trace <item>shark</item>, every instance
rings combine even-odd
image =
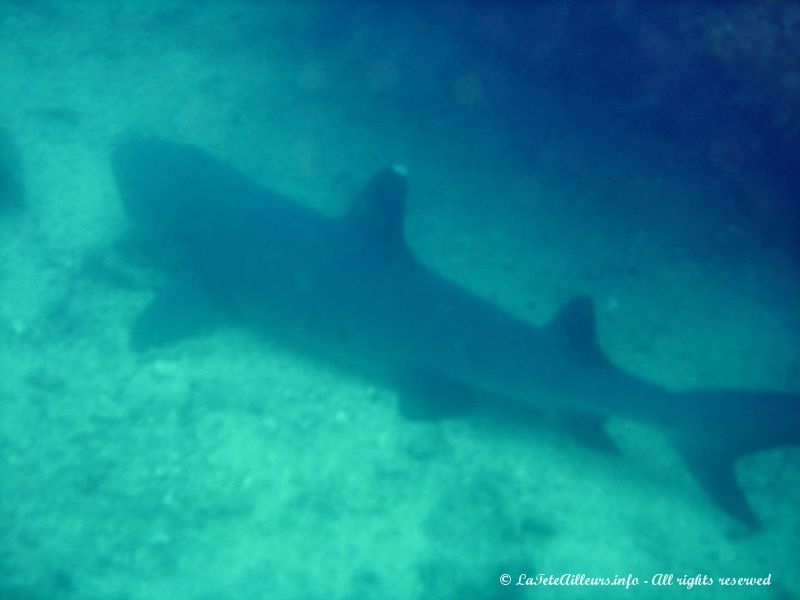
[[[613,363],[597,340],[593,301],[585,294],[571,299],[544,325],[536,326],[468,290],[419,260],[407,241],[404,222],[408,183],[407,169],[398,165],[384,168],[362,187],[343,216],[332,217],[263,187],[200,147],[142,136],[118,141],[111,154],[112,171],[138,247],[159,261],[165,281],[130,327],[130,343],[135,352],[145,352],[202,332],[222,323],[238,323],[293,349],[343,367],[395,389],[401,414],[410,419],[444,419],[476,414],[506,415],[520,424],[551,415],[590,445],[607,448],[612,441],[602,425],[611,416],[659,426],[713,502],[747,529],[762,525],[736,478],[735,463],[741,456],[767,449],[800,444],[800,395],[781,391],[725,389],[671,390],[636,375]]]

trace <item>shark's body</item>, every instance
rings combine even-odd
[[[196,332],[218,310],[277,340],[398,387],[402,410],[409,417],[452,415],[477,406],[511,412],[538,409],[559,413],[589,436],[599,433],[601,420],[611,414],[662,425],[711,497],[732,515],[753,526],[759,523],[735,481],[734,460],[742,454],[780,445],[800,444],[800,396],[779,393],[718,390],[674,393],[629,374],[611,363],[596,343],[592,302],[583,296],[567,304],[548,326],[536,328],[460,287],[418,262],[404,241],[405,174],[400,168],[385,169],[364,188],[344,218],[329,218],[260,187],[197,148],[153,140],[121,143],[113,155],[113,167],[124,203],[137,231],[147,239],[147,247],[161,255],[174,273],[173,283],[162,290],[133,326],[132,343],[139,349]]]

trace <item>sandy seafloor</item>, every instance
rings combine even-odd
[[[673,388],[726,387],[800,391],[800,280],[797,262],[780,246],[764,244],[725,216],[722,190],[673,150],[601,118],[574,120],[545,89],[528,107],[542,129],[518,131],[501,104],[508,74],[490,64],[460,60],[459,38],[443,24],[408,18],[379,35],[364,26],[338,38],[331,5],[289,4],[172,3],[148,2],[1,3],[0,8],[0,125],[17,143],[23,162],[27,210],[0,223],[0,599],[612,598],[617,597],[792,598],[800,594],[800,448],[775,449],[740,459],[736,473],[764,527],[749,534],[709,502],[657,428],[614,418],[608,424],[621,456],[595,453],[550,427],[524,433],[463,421],[413,423],[397,415],[395,391],[289,352],[246,330],[224,329],[138,356],[127,347],[128,324],[152,297],[158,274],[115,257],[114,244],[127,225],[108,164],[118,137],[133,132],[193,143],[207,149],[261,183],[331,215],[342,213],[361,182],[386,163],[403,162],[410,170],[407,240],[422,262],[534,324],[542,324],[571,296],[586,291],[596,300],[601,345],[624,368]],[[497,584],[501,572],[606,575],[773,576],[771,588],[720,589],[505,588]]]

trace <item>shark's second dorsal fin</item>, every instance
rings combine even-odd
[[[380,171],[362,188],[348,211],[346,219],[359,233],[368,237],[371,242],[378,243],[387,247],[405,247],[405,238],[403,230],[405,207],[407,169],[400,165],[394,165]]]
[[[546,328],[554,336],[556,341],[567,346],[572,355],[587,362],[604,364],[608,361],[597,340],[596,334],[595,313],[592,299],[586,295],[581,295],[572,299],[560,309]]]

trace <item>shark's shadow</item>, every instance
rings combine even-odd
[[[596,341],[593,304],[587,296],[571,300],[547,326],[536,328],[465,290],[418,261],[406,244],[403,226],[406,190],[406,170],[397,166],[380,171],[355,198],[349,211],[342,218],[330,218],[259,186],[199,148],[150,138],[122,142],[113,152],[112,165],[122,199],[141,246],[170,272],[170,281],[131,326],[131,343],[138,352],[194,334],[214,325],[222,316],[285,344],[394,386],[400,395],[400,409],[408,418],[442,418],[472,413],[504,415],[520,423],[548,412],[593,446],[610,446],[602,425],[604,418],[614,415],[661,425],[711,499],[732,516],[753,528],[760,523],[735,479],[734,462],[740,455],[772,447],[800,443],[800,396],[764,391],[716,390],[673,392],[625,372],[609,360]]]

